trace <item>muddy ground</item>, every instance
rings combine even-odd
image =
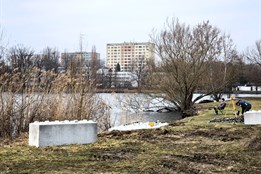
[[[207,121],[216,116],[209,110],[201,109],[200,115],[171,123],[169,126],[157,129],[129,131],[121,131],[106,132],[99,134],[98,140],[95,144],[61,146],[38,148],[28,146],[28,137],[26,134],[15,141],[5,140],[0,140],[0,173],[160,173],[164,174],[169,173],[230,173],[261,173],[261,126],[251,126],[240,123],[210,123]],[[233,113],[229,114],[217,116],[218,117],[232,117]]]
[[[105,138],[115,139],[115,141],[122,140],[133,140],[133,141],[125,143],[126,147],[118,151],[116,150],[107,152],[107,156],[109,154],[117,159],[124,156],[126,158],[133,159],[137,158],[135,154],[143,154],[148,161],[148,165],[137,171],[141,172],[156,173],[213,173],[261,173],[261,129],[254,127],[244,127],[238,126],[241,128],[225,127],[193,127],[193,129],[182,129],[182,124],[173,124],[169,127],[163,129],[122,132],[114,132],[103,135]],[[137,160],[141,162],[140,159]]]

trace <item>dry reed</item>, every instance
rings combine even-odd
[[[72,76],[69,73],[61,74],[52,72],[54,71],[41,72],[39,69],[35,68],[31,72],[25,73],[18,72],[16,73],[5,73],[0,76],[0,133],[0,137],[11,138],[15,138],[21,135],[22,132],[28,132],[29,124],[34,121],[55,120],[73,120],[77,119],[79,120],[84,119],[97,121],[99,130],[107,130],[110,126],[109,110],[107,106],[100,97],[93,92],[95,87],[90,79],[86,79],[84,75]]]

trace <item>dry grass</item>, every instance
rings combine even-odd
[[[83,145],[57,146],[53,147],[37,148],[28,146],[26,134],[14,141],[1,140],[0,153],[0,171],[3,173],[164,173],[231,173],[261,173],[261,126],[248,126],[241,123],[232,124],[228,123],[208,123],[209,120],[215,117],[235,117],[230,111],[225,115],[215,116],[213,110],[207,109],[210,104],[202,104],[198,116],[187,118],[170,124],[170,126],[158,129],[150,130],[104,132],[99,134],[98,142],[93,144]],[[261,100],[249,100],[256,109],[261,109]]]
[[[69,74],[57,74],[51,71],[46,72],[42,72],[38,69],[34,69],[33,71],[26,74],[18,73],[7,73],[0,76],[0,137],[13,138],[19,137],[21,133],[29,131],[28,130],[29,123],[34,121],[51,120],[72,120],[77,119],[79,120],[84,119],[97,121],[99,122],[98,126],[102,131],[110,127],[109,122],[109,115],[107,106],[94,92],[94,88],[91,80],[86,79],[82,76],[73,77]]]

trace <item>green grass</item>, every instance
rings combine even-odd
[[[251,126],[240,123],[207,123],[211,118],[234,117],[232,105],[228,105],[225,114],[216,116],[213,111],[206,108],[217,104],[215,103],[197,105],[199,109],[199,114],[193,117],[189,117],[170,124],[170,126],[158,129],[129,131],[119,132],[121,131],[106,132],[99,134],[98,140],[95,144],[81,145],[58,146],[41,148],[32,147],[28,146],[28,136],[25,135],[14,141],[6,140],[1,140],[0,153],[0,173],[165,173],[261,173],[261,125]],[[253,109],[261,109],[261,99],[248,99],[253,105]]]

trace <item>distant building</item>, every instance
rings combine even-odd
[[[99,61],[100,61],[100,53],[94,52],[70,52],[66,53],[61,53],[61,65],[64,67],[68,66],[66,64],[71,61],[80,62],[87,66],[91,64],[92,59],[95,57],[96,60]]]
[[[153,43],[147,42],[136,43],[130,42],[126,42],[122,43],[113,43],[107,44],[106,53],[106,65],[114,71],[117,64],[118,62],[120,65],[121,71],[126,72],[131,72],[136,68],[140,68],[146,64],[148,60],[154,60],[155,58],[154,53],[155,47]]]
[[[138,87],[138,84],[136,74],[131,72],[112,72],[110,68],[105,67],[100,69],[97,72],[98,77],[98,81],[97,86],[107,88],[127,88]]]
[[[138,87],[136,74],[135,74],[131,72],[115,72],[114,74],[113,85],[116,87]]]
[[[236,91],[261,91],[261,87],[259,86],[237,86],[236,89]]]

